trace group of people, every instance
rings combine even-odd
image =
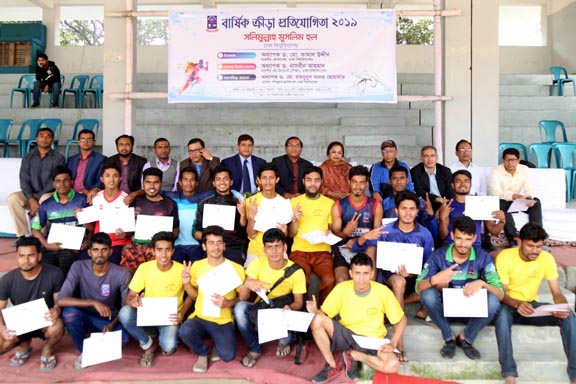
[[[341,371],[335,352],[341,353],[347,378],[358,379],[360,362],[382,372],[397,372],[400,363],[409,361],[402,338],[407,322],[403,307],[409,303],[422,302],[417,317],[429,318],[440,328],[444,342],[439,354],[452,359],[458,345],[470,359],[480,359],[480,352],[473,346],[476,335],[486,325],[495,321],[502,374],[510,384],[518,375],[512,351],[511,323],[561,326],[571,381],[576,382],[576,326],[572,312],[556,312],[541,318],[528,317],[538,305],[537,290],[542,279],[546,277],[556,303],[567,302],[560,291],[554,258],[542,248],[547,235],[542,226],[539,200],[529,208],[530,222],[518,232],[506,207],[516,198],[534,198],[530,176],[513,148],[503,152],[503,163],[494,170],[487,186],[481,168],[471,163],[472,143],[462,139],[455,148],[459,162],[449,168],[438,163],[436,149],[429,145],[421,149],[422,162],[411,169],[397,158],[397,145],[392,139],[381,143],[382,160],[369,169],[345,162],[343,143],[331,142],[327,151],[328,159],[318,167],[301,157],[303,143],[297,136],[285,140],[285,154],[268,162],[253,155],[254,139],[245,133],[238,137],[238,154],[219,161],[198,137],[187,142],[189,157],[179,162],[170,157],[170,141],[161,137],[154,142],[154,159],[150,161],[133,153],[134,138],[123,134],[116,139],[117,154],[107,158],[94,152],[95,138],[91,131],[78,132],[80,152],[67,160],[51,149],[53,138],[50,128],[38,131],[38,147],[24,157],[20,173],[21,191],[11,194],[8,201],[17,231],[18,268],[0,279],[0,308],[44,297],[50,310],[51,327],[18,336],[0,324],[0,353],[17,348],[9,363],[18,367],[29,359],[31,337],[46,338],[41,355],[41,370],[56,367],[54,349],[66,326],[80,354],[75,366],[82,367],[82,341],[88,331],[123,330],[123,346],[132,336],[144,351],[139,365],[151,368],[159,351],[164,356],[174,353],[180,340],[198,356],[192,371],[205,373],[211,362],[236,358],[236,328],[249,349],[240,361],[244,367],[253,368],[262,353],[254,310],[260,300],[256,294],[266,290],[270,299],[285,310],[306,310],[314,315],[309,329],[327,364],[312,380],[320,384]],[[86,235],[80,252],[47,241],[51,223],[78,226],[77,213],[90,205],[103,211],[131,206],[137,215],[171,216],[173,230],[157,232],[151,239],[139,239],[118,227],[113,233],[102,233],[98,222],[84,224]],[[463,332],[454,336],[442,308],[442,288],[461,288],[467,297],[484,288],[488,293],[488,317],[460,319],[467,324]],[[411,243],[424,249],[421,275],[409,274],[401,264],[395,272],[377,269],[378,242]],[[137,325],[137,308],[149,297],[178,297],[177,312],[170,315],[171,325],[158,326],[154,332]],[[198,279],[228,262],[241,283],[225,295],[204,291]],[[489,193],[501,197],[501,209],[492,213],[494,220],[475,221],[465,215],[465,196]],[[234,207],[234,221],[226,231],[207,217],[208,207],[221,205]],[[389,343],[374,351],[360,346],[353,336],[386,337],[385,317],[394,329]],[[503,231],[513,247],[496,255],[483,239]],[[278,341],[276,355],[283,358],[291,353],[292,334]],[[332,246],[325,240],[311,242],[308,235],[314,232],[342,239]],[[318,292],[308,292],[312,274],[320,277]],[[26,214],[33,220],[31,238]],[[272,216],[276,222],[263,227]],[[212,338],[211,347],[203,341]]]

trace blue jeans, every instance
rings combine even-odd
[[[473,344],[480,330],[490,323],[498,313],[500,309],[500,301],[496,296],[490,293],[487,294],[488,312],[488,317],[484,318],[445,318],[443,312],[443,304],[442,293],[436,289],[430,288],[421,292],[420,296],[421,302],[425,308],[433,323],[437,325],[441,330],[444,341],[448,341],[452,339],[453,334],[449,324],[451,322],[461,322],[466,324],[463,334],[466,342]]]
[[[262,352],[262,348],[258,340],[258,331],[256,330],[256,326],[249,318],[249,313],[254,304],[246,301],[239,301],[234,307],[233,311],[237,326],[244,341],[250,352],[260,353]],[[288,337],[280,339],[279,342],[283,344],[290,344],[292,341],[292,333],[288,332]]]
[[[158,338],[160,346],[163,352],[169,354],[176,350],[178,343],[178,325],[155,326],[151,327],[141,327],[137,326],[137,309],[128,305],[124,305],[119,312],[119,318],[122,325],[131,336],[138,341],[141,348],[145,350],[151,347],[153,342],[152,338],[147,331],[157,331],[159,335]]]
[[[204,338],[208,337],[212,338],[216,353],[223,361],[227,362],[235,359],[237,351],[237,342],[235,328],[233,322],[229,322],[221,325],[195,317],[184,322],[180,328],[179,335],[183,342],[196,354],[200,356],[208,356],[210,349],[204,342]]]
[[[568,359],[567,373],[571,381],[576,381],[576,319],[572,311],[567,319],[560,319],[552,316],[536,317],[525,317],[519,314],[517,310],[507,305],[502,305],[499,315],[496,320],[496,334],[501,372],[503,377],[511,376],[518,377],[517,367],[514,359],[511,335],[511,328],[512,324],[517,324],[539,326],[559,326],[565,353]],[[531,302],[532,307],[537,307],[546,303]]]
[[[33,104],[39,104],[40,100],[41,93],[43,92],[46,82],[35,80],[33,87]],[[50,88],[52,92],[52,106],[59,106],[59,99],[60,95],[61,83],[59,82],[54,82]]]
[[[77,349],[81,354],[83,351],[83,342],[88,332],[96,331],[100,332],[112,321],[107,318],[104,318],[87,310],[76,307],[65,307],[62,311],[62,316],[65,326],[72,338]],[[115,331],[122,330],[122,346],[123,348],[127,346],[129,339],[129,335],[119,322],[112,330]],[[113,312],[112,315],[112,320],[118,314]]]

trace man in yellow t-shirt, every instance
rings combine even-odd
[[[271,287],[285,275],[285,271],[293,266],[293,262],[284,258],[287,248],[285,235],[279,228],[273,228],[266,231],[263,236],[263,247],[266,257],[256,259],[248,266],[246,283],[242,286],[239,294],[240,300],[234,308],[234,315],[240,332],[249,350],[248,354],[241,361],[242,365],[248,368],[252,368],[262,353],[262,348],[259,343],[257,327],[249,318],[249,314],[255,303],[248,301],[252,292],[256,293],[262,290],[267,291],[267,297],[273,302],[275,298],[291,294],[293,295],[293,303],[283,306],[283,310],[298,310],[302,308],[306,291],[306,280],[302,268],[296,270],[273,289]],[[291,349],[290,344],[292,340],[290,332],[288,337],[279,340],[275,356],[282,357],[289,356]]]
[[[350,280],[338,284],[326,299],[320,311],[317,307],[315,297],[306,303],[308,312],[316,314],[311,324],[312,333],[315,341],[326,362],[324,368],[311,380],[316,383],[322,383],[334,377],[339,371],[333,355],[335,351],[342,351],[347,377],[352,381],[359,377],[359,363],[363,363],[380,372],[387,373],[396,373],[401,363],[394,354],[407,324],[407,320],[401,307],[391,290],[385,286],[371,280],[374,266],[371,258],[364,253],[359,253],[351,259]],[[393,326],[394,333],[389,344],[385,344],[377,351],[363,348],[354,340],[353,335],[380,338],[385,337],[387,332],[384,323],[385,315]],[[333,320],[337,315],[341,316],[339,321]]]
[[[545,303],[539,303],[537,293],[542,280],[546,278],[555,304],[563,304],[568,302],[561,292],[555,260],[551,254],[542,250],[544,242],[548,235],[540,225],[528,223],[520,231],[519,235],[518,248],[507,249],[499,253],[496,260],[496,268],[505,292],[500,311],[496,321],[496,333],[501,371],[506,384],[515,384],[518,373],[513,354],[511,331],[512,324],[520,324],[540,326],[560,326],[564,349],[568,359],[568,373],[571,383],[576,383],[576,323],[574,314],[568,307],[566,311],[550,312],[550,316],[529,317],[535,309]]]
[[[178,344],[178,326],[193,302],[190,296],[183,301],[184,289],[181,277],[184,268],[182,264],[171,260],[174,250],[175,237],[172,232],[158,232],[152,237],[151,242],[155,259],[139,265],[128,287],[129,291],[125,303],[118,315],[121,323],[128,333],[138,341],[144,353],[140,361],[140,366],[144,368],[152,368],[156,346],[152,337],[147,333],[145,328],[137,325],[137,308],[142,306],[142,297],[147,298],[177,297],[178,301],[177,313],[168,316],[173,325],[156,326],[159,335],[158,340],[163,355],[171,355],[176,351]]]
[[[293,219],[288,228],[288,235],[294,238],[290,259],[304,269],[307,281],[312,271],[322,279],[319,287],[321,304],[333,288],[335,284],[331,246],[326,243],[312,244],[301,236],[317,230],[327,233],[331,230],[332,219],[331,212],[334,201],[320,194],[322,183],[323,172],[319,167],[313,166],[305,169],[303,173],[303,182],[305,189],[305,194],[297,196],[291,200],[293,211]]]
[[[203,230],[201,239],[203,249],[206,253],[207,257],[192,264],[185,263],[185,267],[182,278],[186,292],[191,298],[196,300],[194,313],[182,324],[179,333],[180,338],[194,353],[198,355],[198,359],[193,367],[193,372],[204,373],[208,370],[208,361],[222,360],[226,362],[233,360],[236,356],[237,342],[232,312],[232,308],[238,301],[237,293],[240,289],[240,285],[224,295],[206,292],[198,286],[198,279],[224,263],[230,263],[242,282],[245,278],[244,270],[242,266],[224,258],[225,241],[224,237],[226,232],[220,226],[208,226]],[[218,317],[204,316],[204,300],[209,300],[216,306],[220,308],[220,313]],[[210,349],[204,342],[204,338],[209,337],[213,340],[214,352],[210,358]]]

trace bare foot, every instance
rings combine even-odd
[[[508,376],[504,378],[504,383],[507,384],[516,384],[516,378],[513,376]]]

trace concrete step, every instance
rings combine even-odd
[[[506,84],[499,86],[499,92],[500,96],[549,96],[551,82],[550,80],[550,84],[544,85],[534,85],[514,84],[510,85]]]
[[[545,96],[500,96],[499,101],[499,108],[501,113],[505,113],[509,110],[560,110],[576,112],[576,99],[569,97]]]
[[[499,80],[500,84],[503,85],[552,85],[552,74],[533,74],[521,75],[507,74],[505,75],[500,75]]]
[[[500,126],[518,127],[529,126],[538,127],[538,122],[541,120],[559,120],[564,122],[569,126],[575,126],[576,123],[575,118],[575,111],[567,110],[551,110],[540,108],[542,109],[530,110],[507,110],[499,114],[499,120]],[[576,104],[576,97],[574,100]]]

